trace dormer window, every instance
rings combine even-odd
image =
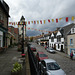
[[[73,27],[72,32],[74,32],[74,28]]]
[[[74,33],[75,33],[75,28],[72,28],[71,30],[71,34]]]

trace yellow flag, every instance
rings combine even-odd
[[[37,24],[39,24],[39,21],[37,21]]]
[[[17,21],[16,24],[17,26]]]
[[[59,18],[60,21],[62,18]]]
[[[44,23],[45,25],[45,21],[44,19]]]
[[[54,19],[52,19],[52,22],[54,22]]]
[[[34,22],[32,21],[31,21],[32,23]]]
[[[72,16],[72,21],[74,21],[74,16]]]
[[[19,23],[22,24],[22,22]]]
[[[25,22],[26,24],[27,26],[27,21]]]
[[[14,24],[15,26],[15,21]]]

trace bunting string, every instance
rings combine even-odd
[[[62,18],[58,18],[54,19],[47,19],[47,22],[46,20],[42,20],[32,21],[27,21],[23,23],[24,26],[26,22],[26,25],[30,24],[28,25],[33,24],[46,24],[46,22],[51,23],[52,22],[56,22],[57,23],[62,20],[64,19]],[[19,25],[19,23],[17,22],[10,22],[7,24],[15,25]],[[69,17],[65,17],[65,22],[68,22],[69,21]],[[73,15],[71,18],[71,21],[74,21],[75,17]],[[20,24],[22,24],[21,22]]]

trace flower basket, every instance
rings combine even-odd
[[[16,72],[12,72],[11,70],[11,75],[22,75],[22,70]]]
[[[14,64],[13,63],[13,68],[11,72],[11,75],[22,75],[22,65],[17,62]]]

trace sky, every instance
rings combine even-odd
[[[71,17],[74,16],[75,16],[75,0],[4,0],[9,6],[10,10],[9,11],[10,19],[9,17],[9,22],[16,22],[20,21],[21,16],[23,15],[25,17],[25,21],[35,21],[40,20],[38,21],[42,20],[46,20],[46,21],[45,25],[44,23],[42,24],[29,24],[28,26],[28,24],[25,26],[32,28],[42,30],[49,31],[53,31],[58,27],[62,27],[67,25],[73,22],[72,20],[71,22]],[[28,35],[26,36],[34,36],[42,34],[42,32],[33,30],[27,30],[26,34]],[[57,24],[54,20],[54,22],[47,22],[49,18],[50,20],[54,19],[55,20],[57,18],[63,18],[60,22],[59,20]],[[69,17],[69,21],[67,23],[65,20],[66,17]],[[16,25],[15,27],[17,27]]]

